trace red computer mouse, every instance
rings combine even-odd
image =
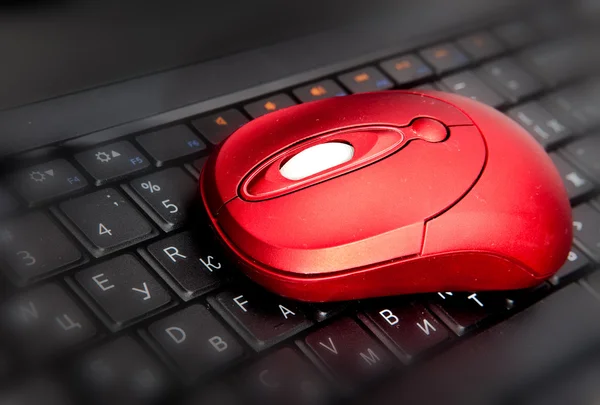
[[[320,302],[425,292],[517,289],[536,285],[556,272],[568,256],[572,240],[571,208],[562,180],[546,153],[524,129],[501,113],[481,103],[459,96],[438,92],[390,91],[333,98],[300,105],[268,114],[238,129],[208,159],[201,176],[201,195],[212,224],[225,246],[249,277],[275,293],[300,300]]]

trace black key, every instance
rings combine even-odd
[[[600,260],[600,212],[596,210],[589,204],[581,204],[573,208],[573,230],[576,241],[579,242],[578,246],[584,250],[596,260]]]
[[[537,79],[517,65],[512,59],[505,57],[485,64],[479,69],[486,82],[512,102],[517,102],[525,97],[530,96],[542,90],[541,82]]]
[[[105,189],[61,203],[58,207],[75,226],[65,223],[79,237],[81,242],[88,248],[93,255],[97,257],[115,250],[154,236],[156,232],[145,218],[115,189]]]
[[[219,323],[206,307],[199,305],[193,305],[149,325],[149,331],[153,338],[158,341],[161,347],[185,374],[191,378],[221,369],[241,357],[244,352],[242,347],[225,327]]]
[[[509,47],[513,49],[519,48],[530,44],[535,41],[536,35],[532,27],[523,22],[511,22],[498,27],[494,30],[494,34],[504,43]]]
[[[13,212],[17,208],[18,204],[16,200],[12,196],[6,189],[6,188],[0,185],[0,218],[9,213]]]
[[[170,168],[134,180],[129,183],[131,187],[141,198],[145,204],[140,204],[145,212],[154,219],[157,224],[165,231],[170,231],[183,225],[187,219],[191,205],[198,193],[197,187],[197,182],[180,168]]]
[[[190,232],[184,232],[151,244],[147,248],[149,254],[143,254],[154,268],[177,293],[186,301],[215,289],[219,286],[227,266],[221,261],[220,254],[212,245],[194,239]]]
[[[550,148],[570,137],[573,133],[567,127],[542,107],[538,102],[533,101],[516,107],[507,112],[509,116],[520,124],[529,131],[532,136],[546,149]]]
[[[204,158],[196,159],[193,163],[193,167],[200,173],[202,170],[206,162],[207,158],[206,157]]]
[[[518,311],[538,301],[548,294],[551,290],[551,283],[543,282],[538,285],[533,287],[523,289],[485,293],[493,299],[504,298],[504,306],[506,310],[513,311]]]
[[[570,199],[573,200],[577,200],[593,191],[594,187],[590,180],[588,178],[559,155],[553,152],[550,156],[554,164],[558,170],[562,178]]]
[[[433,71],[422,59],[415,55],[411,54],[401,56],[382,62],[380,66],[398,85],[402,86],[428,79],[433,76]]]
[[[296,104],[288,95],[284,94],[275,94],[275,95],[250,103],[244,106],[244,108],[248,114],[254,118],[257,118],[270,112],[276,111],[284,108],[292,106]]]
[[[348,89],[353,93],[359,93],[376,91],[389,89],[393,87],[393,83],[379,71],[373,67],[367,67],[362,69],[358,69],[338,76],[339,81]]]
[[[341,381],[352,385],[366,382],[377,378],[388,372],[391,367],[391,359],[383,347],[363,330],[358,324],[349,318],[341,318],[319,330],[310,333],[303,341],[333,375]]]
[[[50,378],[40,377],[30,378],[16,386],[5,387],[0,393],[0,404],[5,405],[71,405],[75,404],[64,386],[60,385],[57,381]]]
[[[160,167],[165,163],[174,160],[195,155],[206,149],[205,143],[186,126],[181,124],[175,126],[162,129],[136,137],[136,140],[142,147],[154,160],[156,165]]]
[[[238,110],[232,109],[227,110],[204,117],[193,120],[191,124],[204,138],[214,145],[219,144],[241,126],[248,122],[248,119],[241,113]]]
[[[76,159],[95,180],[97,186],[107,182],[116,180],[149,167],[150,163],[132,144],[126,141],[122,141],[116,143],[98,147],[75,155]]]
[[[588,258],[578,249],[574,247],[572,247],[570,252],[566,261],[556,274],[551,277],[549,281],[554,285],[563,284],[573,279],[573,276],[589,266],[590,262]]]
[[[85,354],[78,362],[75,370],[77,378],[83,389],[86,402],[100,405],[113,404],[151,404],[156,403],[164,397],[168,384],[167,376],[156,360],[151,357],[139,344],[130,337],[125,336],[97,348]]]
[[[16,173],[11,178],[11,182],[17,191],[30,205],[34,205],[65,196],[84,188],[88,185],[87,180],[70,163],[63,159],[58,159],[50,162],[27,168]]]
[[[436,403],[469,405],[482,404],[516,403],[512,401],[505,402],[498,400],[511,398],[520,390],[552,374],[564,371],[565,365],[596,348],[600,337],[600,306],[596,298],[578,284],[570,284],[503,322],[460,344],[418,372],[397,381],[393,403],[418,403],[431,404]],[[425,391],[423,387],[436,387]]]
[[[47,216],[39,212],[35,212],[9,221],[5,224],[0,226],[0,251],[13,275],[22,283],[47,276],[74,266],[82,261],[83,257],[79,250]]]
[[[582,50],[579,43],[572,41],[563,41],[565,40],[546,43],[523,51],[519,56],[520,61],[547,84],[551,86],[555,86],[575,78],[583,73],[585,64],[582,61]]]
[[[487,86],[482,80],[469,71],[465,71],[448,76],[442,79],[441,80],[442,85],[452,92],[487,104],[496,108],[501,106],[506,103],[506,99]]]
[[[570,87],[548,95],[544,100],[544,105],[559,118],[572,128],[579,134],[584,134],[596,126],[600,123],[600,100],[597,95],[594,95],[594,87],[587,85],[580,87]]]
[[[339,85],[332,80],[328,79],[297,88],[293,90],[293,94],[302,102],[308,102],[333,97],[338,96],[342,96],[347,94]]]
[[[219,314],[225,318],[230,324],[255,350],[260,351],[284,340],[309,327],[312,323],[304,314],[302,309],[295,303],[269,294],[265,291],[236,288],[219,293],[214,297],[209,297],[209,302]]]
[[[74,278],[92,298],[95,303],[108,315],[109,319],[103,314],[98,314],[112,330],[117,330],[138,319],[158,311],[172,302],[170,294],[142,264],[133,255],[127,254],[114,258],[91,267],[77,273]]]
[[[241,373],[241,379],[244,389],[252,404],[277,405],[281,404],[298,405],[310,405],[329,404],[329,395],[323,377],[316,372],[310,364],[291,348],[285,347],[260,360]]]
[[[447,329],[420,304],[382,302],[381,304],[370,307],[359,316],[371,330],[377,336],[385,343],[387,347],[405,363],[412,361],[415,357],[447,340],[450,335]]]
[[[310,304],[307,310],[312,313],[312,317],[316,322],[321,322],[334,316],[345,310],[348,306],[348,303],[342,302],[336,302],[334,303],[316,303]]]
[[[437,74],[441,74],[466,66],[469,62],[468,57],[454,45],[449,43],[444,43],[421,51],[420,55],[429,65],[433,67]]]
[[[471,331],[502,307],[501,303],[494,300],[488,300],[483,294],[477,293],[445,292],[440,292],[435,296],[436,300],[430,304],[430,309],[452,330],[459,336]]]
[[[419,90],[439,90],[438,86],[436,84],[428,83],[427,84],[423,84],[415,87],[412,89]]]
[[[595,134],[580,139],[567,145],[565,149],[568,154],[576,164],[577,164],[589,174],[595,181],[600,182],[600,134]]]
[[[479,61],[495,56],[503,52],[505,49],[504,45],[497,39],[488,32],[484,31],[480,31],[464,37],[458,40],[457,43],[472,60]]]
[[[71,297],[66,294],[63,288],[56,284],[47,284],[12,298],[5,306],[3,316],[4,325],[9,334],[14,337],[28,355],[34,356],[55,355],[59,351],[78,345],[92,338],[96,333],[96,328]]]

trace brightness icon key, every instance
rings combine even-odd
[[[346,95],[346,93],[334,80],[327,79],[300,87],[293,90],[294,96],[304,103],[317,100]]]
[[[296,104],[288,95],[280,93],[266,98],[255,101],[244,106],[245,111],[254,118],[258,118],[265,114],[280,110],[284,108],[292,106]]]
[[[390,89],[394,86],[391,80],[389,79],[382,73],[374,67],[369,67],[357,70],[340,75],[338,78],[345,87],[349,89],[353,93],[359,93]]]

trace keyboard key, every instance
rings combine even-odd
[[[206,162],[207,158],[206,157],[204,158],[197,159],[193,162],[193,166],[198,172],[199,173],[201,172]]]
[[[60,351],[80,344],[92,338],[96,333],[96,329],[92,322],[82,311],[72,298],[67,295],[63,288],[56,284],[46,284],[14,297],[5,305],[3,315],[4,330],[8,332],[24,350],[26,354],[33,357],[51,355],[55,355]]]
[[[186,126],[181,124],[175,126],[162,129],[136,137],[136,140],[149,155],[154,159],[156,166],[161,166],[170,161],[194,155],[205,150],[207,145]]]
[[[433,71],[422,59],[415,55],[411,54],[401,56],[382,62],[380,66],[396,83],[398,85],[402,86],[425,80],[433,76]]]
[[[523,64],[544,81],[547,85],[554,86],[576,78],[582,74],[585,66],[582,55],[583,50],[578,43],[571,41],[566,41],[554,41],[525,50],[519,55],[519,59]]]
[[[529,131],[532,136],[546,149],[550,148],[570,137],[572,133],[569,129],[542,107],[538,102],[532,101],[514,108],[508,111],[508,115]]]
[[[238,359],[243,355],[243,349],[230,332],[211,314],[207,308],[201,305],[193,305],[173,314],[150,325],[149,332],[167,354],[188,377],[192,378],[218,370]]]
[[[220,143],[224,140],[236,130],[249,121],[242,113],[234,109],[229,109],[211,115],[193,120],[191,124],[200,134],[212,144],[216,145]]]
[[[220,259],[220,253],[212,246],[194,239],[190,232],[184,232],[151,244],[147,248],[150,257],[148,259],[155,269],[180,296],[183,300],[187,301],[217,288],[224,277],[223,273],[227,267]],[[144,254],[145,258],[149,255]]]
[[[186,221],[193,202],[197,196],[198,190],[197,182],[180,168],[169,168],[134,180],[129,183],[131,187],[140,197],[145,204],[140,204],[147,214],[152,217],[155,221],[163,230],[167,232],[182,226]]]
[[[242,372],[240,378],[245,391],[252,404],[277,405],[283,404],[294,405],[320,405],[330,404],[329,396],[324,379],[299,354],[289,347],[285,347],[260,360]]]
[[[83,256],[77,248],[55,224],[45,215],[39,212],[35,212],[9,221],[5,224],[0,226],[0,250],[12,273],[20,282],[24,283],[44,277],[73,266],[83,261]]]
[[[131,254],[119,256],[86,269],[77,273],[74,278],[92,298],[95,303],[108,315],[110,321],[102,314],[98,315],[113,330],[117,330],[138,319],[155,312],[171,303],[171,298],[169,293],[143,265]]]
[[[445,292],[440,292],[435,297],[435,301],[430,304],[430,309],[453,331],[460,336],[474,329],[496,311],[503,307],[502,303],[495,300],[488,300],[483,294],[477,293]]]
[[[338,96],[342,96],[347,94],[339,85],[332,80],[328,79],[294,89],[293,92],[294,96],[298,98],[302,102],[308,102]]]
[[[373,305],[358,316],[371,330],[377,336],[385,343],[388,348],[405,363],[411,362],[415,357],[447,340],[450,335],[447,329],[420,304],[412,303],[395,303],[388,301],[377,305]]]
[[[207,299],[211,305],[246,341],[255,350],[260,351],[282,341],[311,326],[312,322],[305,316],[301,308],[296,304],[283,298],[268,294],[267,291],[244,289],[238,287],[220,293]]]
[[[578,249],[576,247],[572,247],[572,248],[565,263],[558,271],[555,275],[550,278],[550,282],[555,285],[563,284],[572,280],[573,278],[572,276],[577,274],[582,270],[588,267],[590,263],[589,259]]]
[[[504,308],[509,311],[518,311],[538,301],[551,292],[551,286],[548,282],[543,282],[538,285],[530,288],[506,291],[492,292],[486,293],[486,296],[490,296],[494,299],[503,298],[504,304]]]
[[[0,218],[12,212],[17,208],[18,204],[16,200],[12,196],[6,188],[0,185]]]
[[[356,70],[343,74],[338,77],[342,84],[353,93],[359,93],[376,91],[389,89],[393,87],[393,83],[379,71],[373,67],[367,67],[365,68]]]
[[[484,31],[480,31],[464,37],[458,40],[457,42],[461,49],[474,61],[480,61],[497,55],[503,52],[505,49],[504,45],[497,39],[489,33]]]
[[[57,381],[47,377],[33,377],[15,386],[11,385],[4,388],[0,393],[0,404],[5,405],[72,405],[76,404],[67,391],[66,388],[59,384]]]
[[[577,245],[593,257],[597,262],[600,258],[600,212],[596,210],[589,204],[581,204],[573,208],[573,230],[576,241],[580,243]]]
[[[591,182],[588,178],[559,155],[553,152],[550,156],[554,164],[558,170],[562,178],[570,199],[572,200],[578,200],[590,193],[594,188]]]
[[[312,315],[312,319],[318,322],[321,322],[334,316],[345,310],[349,304],[344,302],[335,302],[333,303],[311,303],[307,309]]]
[[[511,59],[505,57],[485,64],[479,69],[486,82],[512,102],[517,102],[524,98],[532,95],[542,90],[541,82],[521,68]]]
[[[583,134],[600,124],[600,99],[594,97],[594,91],[592,86],[584,87],[570,87],[557,92],[552,93],[543,99],[544,105],[558,117],[579,134]]]
[[[97,257],[153,236],[157,233],[145,218],[117,191],[109,188],[64,202],[58,206],[64,214],[75,226],[70,229],[80,236],[80,241],[88,248],[93,255]]]
[[[303,341],[333,375],[344,383],[355,385],[376,379],[389,371],[391,367],[391,359],[383,347],[363,330],[359,325],[349,318],[341,318],[319,330],[310,333]]]
[[[496,108],[501,106],[506,103],[506,99],[494,91],[470,71],[465,71],[445,77],[441,81],[442,85],[448,89],[448,91],[485,103]]]
[[[86,403],[102,405],[111,404],[154,404],[164,397],[169,384],[165,372],[155,360],[135,341],[131,337],[125,336],[97,348],[85,354],[77,363],[75,370],[76,376],[84,391]]]
[[[565,149],[569,157],[571,157],[573,161],[588,173],[592,178],[600,183],[600,134],[595,134],[580,139],[567,145]]]
[[[505,44],[512,49],[520,48],[530,44],[535,41],[536,37],[534,30],[530,26],[523,22],[510,22],[512,23],[507,23],[498,27],[494,30],[494,34]]]
[[[78,170],[73,167],[70,163],[63,159],[58,159],[47,163],[27,168],[18,172],[12,176],[11,182],[19,194],[32,206],[71,194],[86,187],[88,183]]]
[[[130,143],[126,141],[122,141],[116,143],[98,147],[75,155],[76,159],[95,180],[96,185],[100,185],[110,181],[118,180],[123,177],[140,171],[150,166],[149,161]]]
[[[437,74],[442,74],[465,66],[470,62],[466,55],[455,46],[449,43],[445,43],[421,51],[420,55],[429,65],[433,67]]]
[[[284,94],[277,94],[270,97],[259,100],[248,104],[244,106],[244,108],[248,114],[254,118],[257,118],[270,112],[276,111],[284,108],[292,106],[296,104],[288,95]]]

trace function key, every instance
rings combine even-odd
[[[600,182],[600,134],[595,134],[577,140],[567,145],[565,149],[569,157],[571,157],[573,161],[588,173],[595,181]]]
[[[581,204],[573,208],[573,230],[575,239],[582,246],[579,246],[597,260],[600,260],[600,212],[596,210],[589,204]]]
[[[295,351],[287,346],[271,354],[255,363],[242,372],[240,377],[243,387],[252,404],[277,405],[281,404],[296,405],[322,405],[331,404],[330,397],[323,377],[302,357]]]
[[[294,89],[293,94],[302,102],[307,102],[338,96],[342,96],[347,94],[339,85],[332,80],[328,79]]]
[[[185,223],[192,204],[197,194],[197,182],[189,175],[181,169],[175,167],[167,169],[133,180],[129,184],[136,194],[132,194],[132,198],[140,197],[144,204],[141,205],[145,212],[152,217],[155,221],[163,230],[168,232],[181,226]]]
[[[146,219],[135,209],[133,205],[114,189],[108,188],[61,203],[59,207],[62,212],[71,223],[64,221],[66,225],[74,232],[93,255],[97,257],[153,236],[157,233]],[[61,216],[60,211],[56,214]]]
[[[270,97],[259,100],[248,104],[244,106],[244,108],[248,114],[254,118],[257,118],[271,112],[280,110],[281,109],[292,106],[296,104],[288,95],[284,94],[277,94]]]
[[[179,295],[183,300],[187,301],[198,296],[215,289],[219,286],[228,267],[222,262],[220,253],[210,244],[194,239],[191,232],[183,232],[151,244],[147,248],[148,254],[141,252],[154,268]]]
[[[310,333],[303,341],[306,345],[331,372],[337,378],[342,382],[351,385],[363,383],[380,378],[391,369],[391,360],[384,348],[354,321],[349,318],[341,318],[315,332]]]
[[[47,163],[27,168],[18,172],[11,177],[11,182],[13,186],[24,199],[31,205],[40,204],[47,201],[68,195],[86,187],[88,183],[78,170],[73,167],[70,163],[63,159],[59,159]]]
[[[256,350],[260,351],[284,340],[309,327],[312,323],[305,315],[302,309],[296,304],[288,300],[271,295],[264,291],[237,288],[233,288],[218,294],[214,297],[209,297],[209,302],[220,315],[224,317],[237,332],[244,337],[248,344]]]
[[[420,56],[431,66],[435,69],[436,73],[441,74],[466,66],[469,62],[468,57],[454,45],[449,43],[445,43],[421,51]]]
[[[478,293],[444,292],[439,292],[435,297],[435,301],[430,305],[430,309],[453,331],[460,336],[470,331],[494,313],[503,308],[503,304],[496,300]]]
[[[505,49],[501,42],[489,33],[484,31],[480,31],[462,38],[457,41],[458,44],[470,58],[476,61],[480,61],[497,55],[503,52]]]
[[[3,319],[5,329],[27,353],[33,356],[40,356],[56,354],[56,352],[82,343],[93,337],[96,333],[96,328],[71,297],[57,284],[47,284],[14,297],[4,306]]]
[[[166,373],[154,358],[152,358],[132,337],[124,336],[86,353],[76,364],[75,371],[76,377],[81,386],[87,404],[155,404],[164,397],[168,384]]]
[[[138,136],[136,140],[142,147],[154,160],[157,166],[161,166],[170,161],[194,155],[206,149],[205,143],[186,126],[181,124]]]
[[[512,102],[517,102],[524,98],[532,95],[542,90],[542,86],[538,79],[534,77],[521,68],[511,58],[502,58],[488,63],[481,67],[481,74],[486,78],[488,83]]]
[[[234,109],[228,109],[214,114],[196,119],[191,122],[191,125],[206,139],[212,144],[216,145],[220,143],[224,140],[236,130],[249,121],[242,113]]]
[[[39,212],[35,212],[19,218],[13,219],[4,224],[0,224],[0,249],[11,273],[22,283],[41,278],[73,266],[81,262],[83,257],[79,250],[53,222],[45,215]]]
[[[174,362],[190,379],[218,370],[240,358],[244,352],[242,347],[228,330],[211,314],[207,308],[201,305],[193,305],[151,324],[148,329],[151,335]]]
[[[448,330],[420,304],[398,303],[387,301],[366,310],[359,318],[364,321],[374,334],[381,338],[389,349],[403,361],[407,363],[413,360],[417,356],[447,340],[450,336]]]
[[[570,199],[573,201],[579,200],[594,190],[594,186],[588,178],[559,155],[553,152],[550,156],[553,162],[562,178]]]
[[[130,143],[126,141],[122,141],[112,144],[106,145],[89,150],[75,155],[76,159],[95,180],[97,186],[107,182],[115,180],[144,169],[150,166],[148,160]]]
[[[529,131],[532,136],[546,149],[550,148],[563,141],[572,135],[570,129],[565,126],[557,119],[542,107],[538,102],[533,101],[518,106],[510,110],[507,114]]]
[[[530,44],[535,41],[536,37],[535,32],[531,26],[523,22],[509,22],[498,27],[494,30],[494,34],[505,44],[509,47],[513,49],[519,48]]]
[[[506,99],[494,91],[470,71],[465,71],[442,78],[440,83],[451,92],[482,102],[496,108],[501,106],[506,103]]]
[[[577,275],[582,270],[588,267],[590,263],[590,261],[580,250],[575,247],[572,247],[565,262],[555,275],[552,276],[549,281],[554,285],[563,284],[572,280],[574,275]]]
[[[400,86],[408,85],[417,82],[424,80],[433,76],[433,71],[422,59],[415,55],[411,54],[408,54],[385,61],[380,64],[381,68]]]
[[[392,82],[374,67],[366,67],[366,68],[355,70],[339,76],[338,78],[346,88],[348,88],[353,93],[359,93],[390,89],[394,86]]]
[[[91,267],[77,273],[74,278],[92,298],[97,305],[111,318],[106,324],[113,330],[117,330],[129,323],[156,311],[171,303],[171,298],[169,293],[143,265],[133,255],[127,254],[114,258]]]

